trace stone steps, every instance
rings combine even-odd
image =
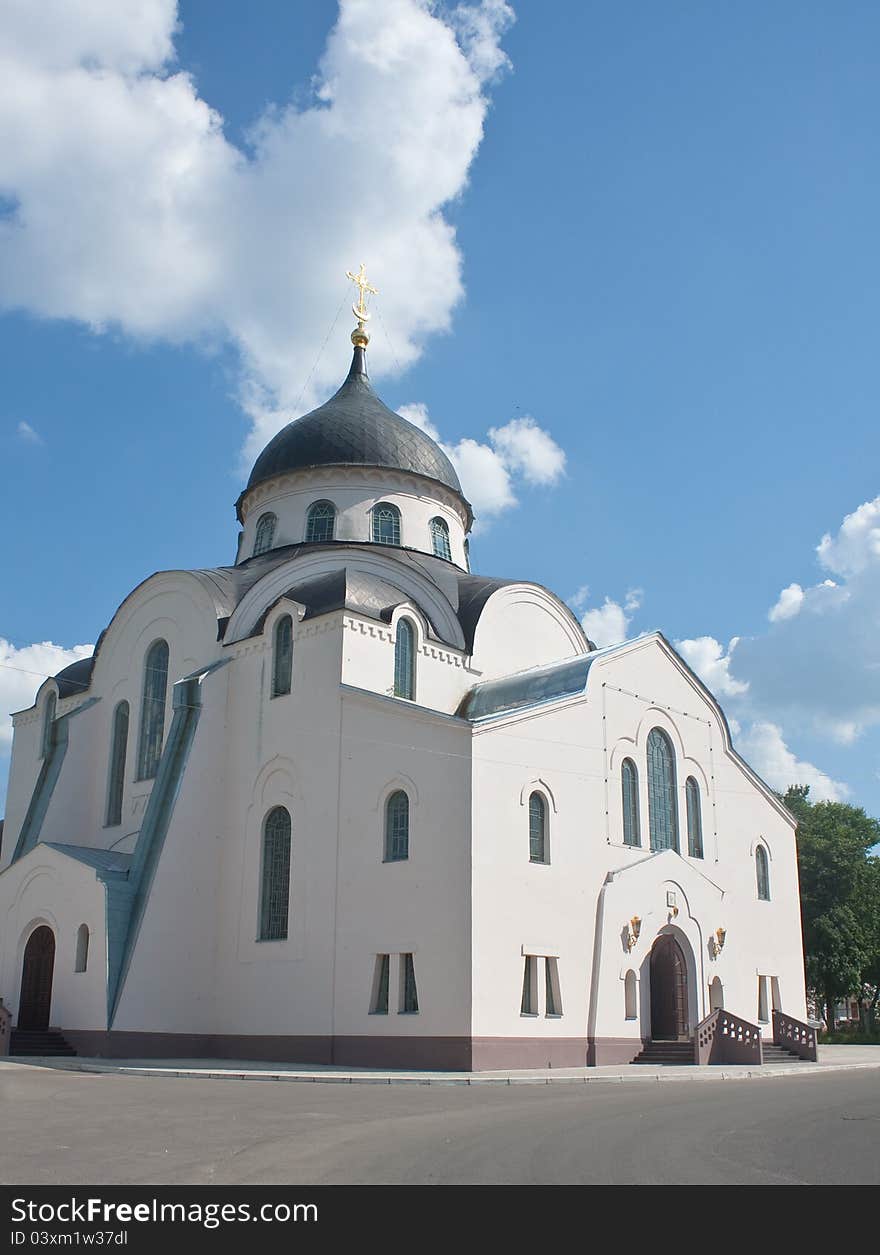
[[[12,1029],[10,1044],[10,1056],[52,1057],[75,1056],[76,1052],[58,1030],[28,1030]]]
[[[633,1064],[645,1064],[669,1066],[688,1066],[694,1064],[694,1046],[693,1041],[652,1041],[645,1046],[637,1057],[633,1060]]]

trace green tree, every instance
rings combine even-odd
[[[855,894],[856,912],[862,935],[863,960],[860,975],[859,999],[860,1027],[864,1033],[873,1033],[876,1027],[878,1002],[880,998],[880,858],[870,856],[865,862]]]
[[[808,786],[793,786],[782,799],[798,820],[797,842],[807,985],[825,1006],[828,1031],[833,1031],[835,1023],[834,1009],[838,998],[861,992],[864,974],[871,969],[871,929],[876,925],[870,905],[874,882],[868,850],[880,841],[880,821],[867,816],[863,809],[848,804],[835,802],[810,803]]]

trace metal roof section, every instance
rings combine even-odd
[[[101,878],[109,875],[127,877],[132,864],[133,855],[111,850],[78,846],[69,844],[45,842],[46,847],[56,850],[63,854],[96,870]]]
[[[623,642],[607,648],[481,683],[471,689],[460,704],[456,714],[474,723],[520,710],[542,705],[585,692],[589,670],[595,662],[608,657],[632,642]]]
[[[92,673],[95,660],[96,651],[89,657],[77,660],[67,666],[53,677],[58,688],[58,697],[62,699],[82,693],[90,687]]]
[[[246,487],[235,504],[240,520],[242,499],[257,485],[288,472],[324,466],[365,466],[401,470],[441,483],[456,493],[466,506],[469,520],[472,512],[452,463],[437,443],[419,428],[388,408],[373,391],[366,369],[365,349],[356,345],[349,374],[335,395],[323,405],[290,423],[272,439],[256,460]]]

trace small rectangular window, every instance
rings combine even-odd
[[[416,982],[414,968],[413,955],[411,953],[401,955],[401,985],[400,1014],[416,1014],[419,1010]]]
[[[390,956],[386,954],[381,954],[376,956],[373,985],[373,993],[371,1003],[371,1014],[388,1014],[389,988],[389,976]]]
[[[770,1018],[768,1007],[769,1002],[768,997],[768,978],[765,976],[758,976],[758,1018],[760,1023],[768,1023]]]
[[[558,959],[549,957],[545,961],[545,989],[546,997],[545,1016],[562,1016],[562,1006],[560,992],[558,970]]]
[[[537,961],[535,956],[525,956],[521,1006],[521,1015],[537,1015]]]

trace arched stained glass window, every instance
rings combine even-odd
[[[394,696],[414,700],[415,678],[415,633],[412,623],[408,620],[403,618],[398,621],[395,642],[394,677]]]
[[[401,545],[400,510],[391,503],[384,502],[376,505],[372,511],[372,535],[373,543],[392,545]]]
[[[157,772],[162,750],[169,657],[169,646],[163,639],[152,644],[146,656],[142,699],[137,778],[141,780],[154,778]]]
[[[87,969],[89,942],[89,930],[87,924],[81,924],[77,930],[75,956],[75,965],[74,970],[76,973],[85,972]]]
[[[44,758],[48,757],[55,743],[56,733],[55,721],[56,717],[57,699],[56,693],[52,691],[48,696],[45,704],[41,748],[41,756]]]
[[[328,501],[319,501],[310,506],[307,517],[306,542],[311,543],[328,542],[334,540],[336,513],[335,505]]]
[[[539,792],[533,792],[529,799],[529,838],[530,862],[545,863],[549,862],[548,856],[547,843],[546,802]]]
[[[636,765],[631,759],[627,758],[623,761],[621,772],[622,787],[623,821],[624,843],[629,846],[637,847],[641,845],[640,838],[638,776]]]
[[[272,697],[289,694],[291,690],[293,654],[292,619],[290,615],[284,615],[277,621],[274,631],[272,683]]]
[[[408,860],[409,816],[409,798],[405,791],[399,790],[391,794],[386,804],[385,819],[384,862]]]
[[[687,813],[688,847],[688,853],[692,858],[704,858],[701,812],[700,792],[696,778],[688,777],[685,788]]]
[[[129,705],[127,701],[121,701],[116,706],[112,723],[106,822],[107,826],[121,824],[122,814],[129,719]]]
[[[262,854],[260,913],[258,939],[262,941],[287,939],[288,933],[291,849],[291,817],[286,808],[278,806],[272,809],[265,819]]]
[[[448,525],[441,517],[431,518],[430,527],[433,552],[435,556],[451,561],[451,554]]]
[[[767,851],[763,845],[758,845],[755,856],[756,864],[757,891],[759,900],[770,901],[769,869]]]
[[[270,512],[262,515],[258,520],[253,551],[253,556],[258,556],[268,551],[272,548],[277,520],[275,514]]]
[[[675,762],[673,747],[666,733],[659,728],[654,728],[648,736],[647,749],[648,790],[650,846],[651,850],[678,849]]]

